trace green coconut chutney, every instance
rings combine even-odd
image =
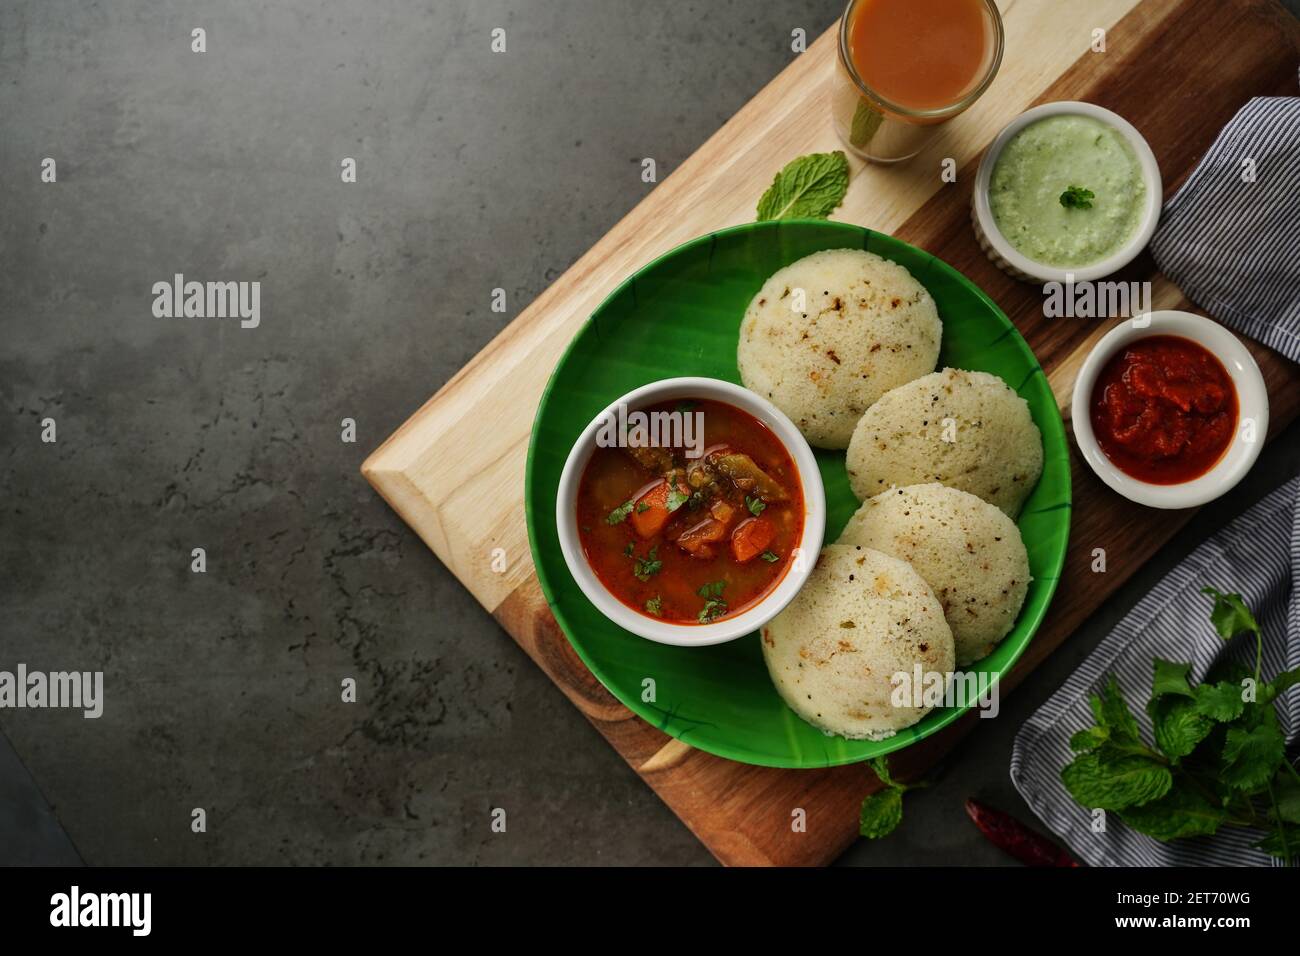
[[[994,165],[989,188],[989,201],[997,227],[1014,248],[1036,262],[1059,267],[1084,266],[1101,261],[1120,250],[1138,229],[1144,209],[1146,184],[1133,148],[1118,130],[1091,117],[1065,114],[1048,117],[1028,125],[1007,142]],[[1090,207],[1063,204],[1062,195],[1074,187],[1092,192]]]

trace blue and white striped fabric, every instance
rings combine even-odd
[[[1153,740],[1150,720],[1144,710],[1151,688],[1154,657],[1193,663],[1192,681],[1200,681],[1223,653],[1254,669],[1254,642],[1241,637],[1226,645],[1209,624],[1210,599],[1199,592],[1205,585],[1242,593],[1264,632],[1263,674],[1266,679],[1285,669],[1300,667],[1300,589],[1293,586],[1300,563],[1300,477],[1282,486],[1199,547],[1139,603],[1069,679],[1026,723],[1015,740],[1011,765],[1012,782],[1037,815],[1066,842],[1079,859],[1096,866],[1270,865],[1279,861],[1251,846],[1263,833],[1226,827],[1213,837],[1178,840],[1165,845],[1127,828],[1115,814],[1107,814],[1104,833],[1092,832],[1092,812],[1075,803],[1061,782],[1060,771],[1074,756],[1067,742],[1073,734],[1094,723],[1087,699],[1115,675],[1147,741]],[[1276,703],[1293,761],[1300,728],[1300,688],[1291,688]]]
[[[1157,266],[1192,300],[1218,320],[1300,362],[1300,97],[1262,97],[1251,99],[1226,126],[1182,188],[1166,205],[1150,247]]]

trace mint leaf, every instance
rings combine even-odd
[[[1077,186],[1069,186],[1059,197],[1060,204],[1067,208],[1074,208],[1087,209],[1092,207],[1095,194],[1090,190]]]
[[[902,789],[892,786],[886,788],[868,796],[864,799],[861,807],[859,833],[864,837],[878,839],[892,832],[902,820]]]
[[[1202,587],[1202,593],[1214,597],[1214,606],[1211,612],[1211,621],[1217,632],[1224,640],[1229,639],[1240,633],[1251,632],[1258,634],[1261,629],[1239,593],[1225,594],[1212,587]]]
[[[1157,658],[1154,662],[1154,671],[1152,691],[1153,698],[1168,694],[1176,694],[1191,697],[1193,693],[1188,681],[1188,676],[1192,665],[1188,663],[1172,662]]]
[[[882,756],[873,758],[867,763],[883,784],[889,787],[904,789],[899,784],[894,781],[888,767],[888,763],[886,758]]]
[[[1141,744],[1138,726],[1125,700],[1115,677],[1111,675],[1104,691],[1092,698],[1092,708],[1099,725],[1108,731],[1109,739],[1116,744]]]
[[[1083,187],[1071,185],[1059,196],[1059,201],[1062,207],[1087,209],[1092,207],[1095,196],[1094,192]]]
[[[1193,694],[1198,712],[1211,719],[1222,722],[1232,721],[1242,715],[1245,705],[1240,684],[1228,681],[1221,681],[1214,684],[1201,684],[1196,687]]]
[[[829,153],[817,153],[801,156],[788,163],[777,175],[758,203],[756,219],[760,221],[800,218],[812,218],[825,219],[842,201],[847,191],[849,180],[849,169],[847,160],[842,150]]]
[[[607,524],[611,525],[615,525],[624,521],[631,513],[634,506],[634,502],[630,500],[611,511],[606,518]]]
[[[1178,838],[1214,834],[1227,817],[1226,811],[1206,800],[1194,791],[1180,787],[1170,790],[1163,798],[1119,811],[1119,816],[1131,828],[1160,841],[1167,841]]]
[[[1107,742],[1109,735],[1103,727],[1090,727],[1071,736],[1069,743],[1070,748],[1076,752],[1093,750]]]
[[[860,98],[855,109],[850,128],[850,142],[854,147],[863,148],[875,134],[883,121],[884,115],[872,107],[869,101],[864,98]]]
[[[1168,768],[1149,758],[1138,756],[1126,756],[1106,760],[1097,752],[1081,754],[1061,771],[1062,780],[1076,801],[1088,808],[1120,810],[1158,799],[1168,792],[1172,784],[1172,777]]]
[[[1223,781],[1240,790],[1253,791],[1263,788],[1274,776],[1285,756],[1285,742],[1279,728],[1274,724],[1264,723],[1248,730],[1234,726],[1228,730],[1222,753],[1223,765],[1221,775]]]
[[[1202,740],[1206,738],[1215,727],[1215,722],[1199,712],[1194,699],[1173,694],[1153,698],[1146,707],[1153,721],[1155,741],[1160,750],[1175,762],[1190,754]]]

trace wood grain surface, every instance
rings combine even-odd
[[[784,162],[803,153],[839,148],[825,104],[836,51],[832,27],[601,239],[365,461],[362,473],[717,858],[727,864],[820,865],[833,860],[856,836],[857,804],[878,782],[860,766],[798,771],[751,767],[708,755],[673,740],[625,710],[583,666],[554,620],[534,574],[522,514],[524,460],[534,411],[559,354],[592,311],[627,275],[670,248],[701,234],[752,219],[755,201]],[[1117,111],[1145,134],[1160,164],[1168,197],[1181,183],[1227,121],[1253,95],[1295,94],[1300,35],[1294,20],[1271,0],[1001,0],[1007,50],[999,76],[984,97],[913,160],[897,167],[866,166],[854,160],[851,191],[834,217],[894,234],[942,258],[978,283],[1014,321],[1037,354],[1067,419],[1073,380],[1083,356],[1113,322],[1044,318],[1041,289],[1005,277],[980,251],[969,224],[970,188],[981,151],[1002,127],[1030,105],[1064,99],[1087,100]],[[1074,501],[1070,548],[1058,590],[1046,621],[1001,688],[1008,692],[1065,640],[1086,618],[1191,517],[1192,512],[1162,512],[1136,506],[1110,492],[1072,451]],[[1251,342],[1270,391],[1272,431],[1280,430],[1300,412],[1300,369]],[[921,775],[979,722],[972,714],[890,758],[896,774]],[[1197,309],[1142,256],[1115,279],[1153,282],[1153,308]],[[1090,570],[1092,548],[1106,548],[1109,570],[1097,575]],[[939,164],[951,156],[960,170],[955,183],[942,182]],[[791,832],[793,807],[807,811],[807,833]],[[1095,28],[1106,29],[1106,53],[1089,50]],[[490,569],[496,547],[508,556],[504,574]],[[474,483],[454,480],[468,469],[480,477]]]

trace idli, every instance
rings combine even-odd
[[[939,674],[945,684],[954,666],[954,643],[941,607],[928,585],[914,569],[901,560],[862,546],[832,545],[823,549],[812,573],[793,601],[761,630],[761,645],[771,678],[783,699],[800,717],[823,730],[852,739],[882,739],[917,722],[930,710],[930,706],[896,706],[892,699],[896,685],[914,686],[917,666],[922,675]]]
[[[848,448],[846,465],[851,486],[858,499],[867,499],[891,487],[936,482],[971,493],[999,507],[1014,519],[1041,475],[1043,459],[1042,437],[1030,414],[1028,404],[999,377],[983,372],[946,368],[900,386],[885,394],[860,417]]]
[[[943,610],[953,636],[957,666],[965,666],[988,655],[1014,625],[1026,597],[1030,576],[1027,553],[1017,526],[1002,510],[969,493],[933,483],[892,489],[865,501],[845,528],[837,543],[873,549],[909,563],[932,588]]]
[[[888,390],[934,370],[943,328],[931,294],[902,266],[860,249],[835,249],[814,253],[772,274],[751,302],[741,323],[737,359],[743,385],[768,399],[790,417],[811,444],[825,448],[846,449],[856,423],[867,408]]]

